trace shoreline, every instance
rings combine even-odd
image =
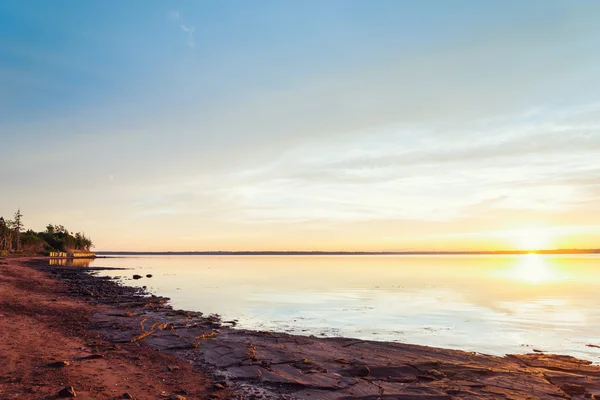
[[[425,346],[343,338],[321,338],[280,333],[242,330],[214,316],[205,316],[201,313],[173,309],[166,298],[148,294],[141,288],[121,286],[113,279],[99,277],[89,273],[105,267],[87,268],[49,265],[47,259],[0,259],[3,276],[11,268],[28,268],[57,282],[57,287],[64,286],[68,297],[85,305],[90,318],[80,327],[82,335],[91,335],[113,346],[135,346],[158,350],[159,354],[177,359],[183,365],[192,365],[196,375],[186,377],[204,383],[194,391],[186,390],[186,398],[293,399],[438,399],[547,398],[570,399],[585,398],[600,399],[600,367],[573,357],[539,353],[510,355],[502,357]],[[55,297],[56,293],[49,289],[41,296]],[[5,384],[0,375],[0,398]],[[133,398],[153,398],[133,393]],[[29,289],[36,294],[36,286]]]

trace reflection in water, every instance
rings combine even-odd
[[[63,266],[84,267],[88,267],[94,259],[86,258],[51,258],[49,261],[49,265],[58,266]]]
[[[220,314],[227,319],[238,319],[241,328],[276,330],[307,335],[345,336],[379,340],[387,340],[463,349],[495,354],[531,351],[531,347],[600,361],[600,350],[585,344],[600,344],[600,304],[596,299],[600,289],[600,256],[577,256],[561,257],[528,255],[524,256],[370,256],[238,257],[166,256],[95,259],[91,265],[134,268],[142,275],[150,272],[154,277],[137,284],[146,285],[155,293],[170,297],[175,307]]]
[[[532,253],[518,258],[516,265],[511,269],[506,272],[508,272],[506,276],[511,279],[514,279],[535,284],[546,282],[564,280],[568,279],[568,274],[563,273],[553,266],[547,258],[541,255]]]

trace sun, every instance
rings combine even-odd
[[[552,245],[553,239],[551,232],[547,229],[535,227],[537,228],[525,228],[514,230],[509,233],[507,238],[516,250],[529,250],[533,251],[545,249],[549,249]]]

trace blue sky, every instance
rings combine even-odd
[[[7,216],[20,206],[28,226],[39,230],[49,222],[88,232],[100,249],[348,249],[489,248],[532,245],[594,246],[600,238],[600,177],[600,53],[600,3],[591,1],[262,1],[176,2],[156,1],[5,1],[0,3],[0,133],[3,155],[0,159],[0,214]],[[528,236],[546,238],[533,243]]]

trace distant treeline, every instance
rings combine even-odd
[[[46,255],[51,252],[60,252],[89,251],[93,246],[92,240],[83,233],[77,232],[78,233],[69,232],[63,225],[47,225],[46,230],[42,232],[36,232],[30,229],[25,231],[22,220],[23,216],[19,209],[14,215],[12,220],[6,220],[0,216],[0,255],[5,255],[13,253],[22,254],[41,254]]]

